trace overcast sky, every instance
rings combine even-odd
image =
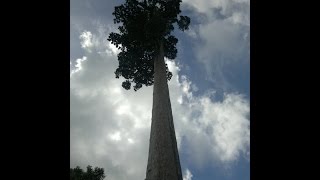
[[[190,31],[182,32],[176,28],[174,35],[179,38],[177,58],[173,61],[165,60],[174,75],[169,82],[170,96],[180,158],[184,180],[250,180],[250,30],[250,0],[183,0],[181,8],[182,14],[191,17]],[[79,166],[83,168],[89,165],[105,168],[106,180],[144,180],[146,171],[151,121],[152,101],[153,86],[149,87],[144,86],[136,92],[123,89],[121,85],[123,79],[116,79],[114,73],[118,65],[117,56],[118,50],[107,41],[108,34],[117,29],[117,25],[113,24],[113,14],[114,6],[121,4],[125,0],[71,0],[70,19],[70,130],[70,167]]]

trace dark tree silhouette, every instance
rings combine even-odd
[[[70,180],[103,180],[105,177],[104,173],[104,169],[102,168],[94,167],[96,168],[92,169],[92,166],[87,166],[87,171],[85,172],[78,166],[75,168],[70,168]]]
[[[118,54],[119,66],[115,72],[117,79],[121,76],[128,80],[123,82],[122,86],[126,89],[130,89],[132,81],[135,83],[134,90],[138,90],[142,85],[151,86],[154,82],[154,65],[153,61],[158,53],[159,54],[161,44],[163,44],[163,55],[169,59],[174,59],[177,54],[176,44],[179,40],[170,34],[174,29],[173,23],[178,23],[179,30],[187,30],[190,23],[190,17],[184,16],[176,17],[180,12],[180,6],[181,0],[146,0],[142,1],[132,0],[127,0],[124,4],[115,7],[115,10],[113,14],[115,17],[114,22],[123,24],[119,28],[119,33],[111,32],[108,39],[111,42],[122,51]],[[169,81],[172,75],[166,67],[167,78]]]
[[[124,4],[115,7],[114,16],[114,23],[121,23],[118,28],[119,32],[114,32],[110,33],[108,40],[122,51],[118,55],[119,65],[115,72],[116,78],[123,77],[126,79],[122,84],[123,88],[129,90],[131,87],[131,83],[134,83],[133,87],[135,91],[141,88],[142,85],[149,86],[154,84],[152,118],[148,162],[146,176],[146,180],[182,180],[180,162],[177,147],[171,108],[169,92],[167,81],[171,79],[172,75],[164,61],[164,57],[171,59],[176,58],[177,54],[176,44],[179,40],[170,34],[174,29],[175,22],[179,29],[183,31],[188,29],[190,22],[190,18],[186,16],[177,16],[181,13],[180,6],[181,0],[145,0],[141,1],[135,0],[126,0]]]

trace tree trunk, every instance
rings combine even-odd
[[[160,47],[159,52],[154,61],[154,81],[153,100],[152,119],[150,136],[150,140],[148,162],[146,176],[146,180],[182,180],[182,176],[177,146],[172,113],[169,92],[167,81],[166,72],[166,68],[164,58],[163,44],[164,43],[160,42]]]

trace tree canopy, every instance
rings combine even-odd
[[[92,166],[87,166],[87,171],[85,172],[78,166],[75,168],[70,168],[70,180],[103,180],[105,177],[104,173],[104,169],[102,168],[94,167],[96,168],[92,169]]]
[[[159,50],[160,43],[163,43],[164,56],[170,59],[176,58],[177,52],[176,45],[179,40],[170,34],[174,29],[174,23],[177,23],[179,29],[183,31],[188,29],[190,22],[190,18],[186,16],[178,16],[180,12],[180,6],[181,0],[145,0],[141,1],[135,0],[126,0],[125,3],[115,7],[113,14],[115,24],[119,23],[122,24],[118,27],[119,33],[113,32],[109,34],[108,40],[122,51],[118,55],[119,65],[115,72],[116,78],[123,77],[126,79],[122,84],[123,88],[129,90],[131,87],[131,83],[135,83],[134,88],[135,91],[139,89],[144,85],[149,86],[154,83],[154,66],[153,61]],[[173,74],[166,68],[167,79],[170,80]]]

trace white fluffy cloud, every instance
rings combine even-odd
[[[189,169],[186,169],[186,170],[183,176],[183,180],[192,180],[193,175],[192,174]]]
[[[248,25],[250,24],[249,20],[250,14],[250,1],[248,0],[196,0],[198,1],[190,0],[183,0],[182,5],[189,6],[193,7],[198,12],[206,14],[206,17],[207,15],[209,19],[217,19],[216,15],[217,15],[215,10],[219,10],[219,16],[224,16],[227,20],[232,22],[236,24],[240,23],[241,24]]]
[[[82,48],[87,49],[91,50],[89,49],[93,46],[92,39],[92,33],[88,31],[83,32],[80,36],[81,41],[82,39],[81,44]]]
[[[176,76],[174,81],[170,82],[170,95],[173,111],[173,115],[175,122],[177,134],[178,144],[181,145],[181,138],[185,137],[185,143],[183,151],[187,153],[190,161],[198,165],[202,165],[217,161],[224,163],[228,163],[236,160],[241,153],[246,154],[248,153],[250,144],[250,130],[249,111],[250,113],[249,102],[239,94],[225,94],[222,102],[213,102],[211,97],[216,93],[212,90],[208,90],[206,94],[198,96],[193,96],[192,83],[183,74],[180,77]],[[170,62],[168,68],[174,69],[175,64]],[[179,74],[176,70],[175,74]]]
[[[115,79],[114,72],[118,64],[116,55],[117,51],[106,39],[107,29],[99,25],[97,33],[84,31],[80,37],[82,46],[87,54],[77,60],[70,76],[70,119],[71,123],[70,138],[71,168],[79,165],[83,167],[90,165],[104,167],[108,180],[144,179],[148,153],[150,127],[151,123],[152,97],[153,87],[143,87],[138,92],[124,90],[121,86],[122,79]],[[240,94],[226,94],[222,102],[213,102],[211,96],[214,96],[214,90],[209,90],[205,95],[194,96],[192,92],[198,89],[186,76],[180,74],[180,68],[177,62],[167,61],[169,69],[174,73],[172,79],[169,83],[170,95],[179,150],[188,153],[187,162],[200,165],[204,163],[229,163],[235,161],[241,153],[245,154],[249,152],[250,123],[249,118],[249,104]],[[192,175],[188,169],[185,176],[186,180],[191,179]]]
[[[189,37],[193,39],[194,51],[197,61],[204,65],[207,73],[207,79],[214,83],[214,85],[226,91],[232,89],[232,90],[236,89],[233,87],[235,83],[230,80],[226,74],[231,75],[236,67],[238,67],[240,72],[243,67],[248,67],[250,63],[249,51],[250,49],[250,0],[244,0],[185,0],[182,2],[184,9],[192,9],[194,18],[192,20],[190,30],[185,32]]]

